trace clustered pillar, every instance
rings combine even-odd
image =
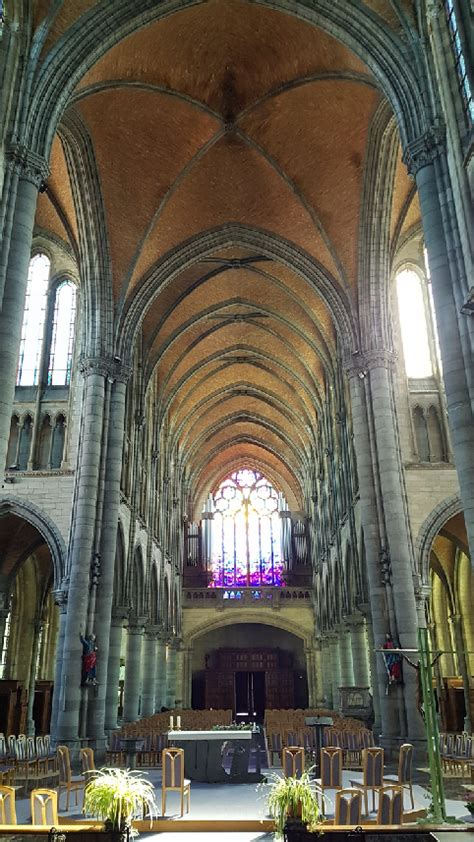
[[[134,722],[139,718],[140,710],[140,702],[142,678],[142,653],[145,630],[146,617],[130,617],[127,632],[126,661],[126,667],[124,688],[123,719],[124,722]]]

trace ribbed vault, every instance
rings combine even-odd
[[[166,426],[168,447],[185,470],[196,515],[206,495],[228,471],[244,462],[263,471],[296,510],[304,508],[303,489],[315,459],[320,421],[342,348],[355,350],[360,286],[362,229],[370,223],[362,213],[367,173],[371,132],[383,98],[376,76],[350,49],[325,31],[293,15],[247,0],[210,0],[167,14],[128,34],[95,61],[76,86],[53,145],[48,190],[39,200],[37,226],[71,243],[85,261],[92,252],[79,241],[94,236],[102,261],[101,272],[84,271],[102,289],[96,300],[114,302],[116,348],[120,357],[140,337],[144,389],[152,386],[159,423]],[[395,166],[387,235],[391,250],[418,221],[418,207],[403,164]],[[262,233],[247,248],[237,239],[189,258],[185,245],[227,226]],[[98,7],[88,0],[63,8],[54,18],[43,51],[66,37],[79,18],[96,14]],[[315,284],[304,271],[262,246],[266,236],[300,255],[325,283]],[[370,0],[368,14],[390,40],[398,17],[377,0]],[[37,2],[37,22],[45,18],[47,3]],[[95,222],[86,216],[90,196],[94,196]],[[77,183],[77,172],[95,189]],[[97,308],[90,307],[90,319],[97,319]],[[95,335],[106,332],[96,324]]]

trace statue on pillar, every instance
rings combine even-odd
[[[391,634],[387,633],[385,637],[386,638],[382,648],[386,650],[383,655],[388,678],[387,690],[389,685],[402,683],[402,655],[398,652],[389,651],[396,648]]]
[[[83,647],[82,658],[82,677],[81,682],[83,686],[97,686],[96,673],[97,654],[96,637],[94,634],[89,634],[84,637],[81,633],[80,638]]]

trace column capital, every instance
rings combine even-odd
[[[113,605],[112,609],[111,620],[113,625],[123,625],[124,621],[128,618],[130,612],[130,608],[125,605]]]
[[[30,181],[39,191],[43,186],[49,174],[49,168],[45,159],[40,155],[31,151],[24,145],[16,141],[12,141],[7,148],[6,153],[7,167],[13,171],[21,180]]]
[[[359,603],[357,606],[358,611],[359,611],[366,622],[370,622],[371,618],[371,607],[369,602],[364,603]]]
[[[403,153],[402,159],[407,167],[408,173],[415,178],[419,170],[432,163],[445,147],[445,136],[446,134],[444,125],[439,124],[431,126],[421,135],[407,144]]]
[[[128,634],[144,634],[146,625],[148,618],[145,616],[139,616],[137,617],[129,617],[128,624]]]
[[[161,626],[157,625],[153,625],[151,624],[146,626],[145,631],[145,637],[150,640],[158,640],[162,632]]]
[[[353,613],[355,614],[348,615],[344,617],[344,622],[349,630],[363,625],[365,621],[364,616],[360,613]]]
[[[373,349],[362,352],[358,351],[354,352],[351,356],[347,356],[344,361],[344,368],[349,378],[359,378],[361,381],[365,379],[370,371],[379,368],[384,368],[388,370],[394,370],[397,360],[397,355],[390,349]]]
[[[62,587],[58,589],[52,590],[53,599],[55,604],[59,607],[60,613],[66,613],[67,608],[68,596],[68,591]]]
[[[79,363],[79,367],[81,374],[85,377],[91,374],[98,374],[109,379],[112,382],[127,382],[131,374],[131,367],[123,363],[121,359],[117,357],[98,356],[92,357],[84,356]]]

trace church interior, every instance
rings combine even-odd
[[[376,746],[392,772],[409,744],[428,791],[434,778],[461,802],[469,799],[474,715],[474,317],[472,196],[474,192],[471,5],[463,0],[5,0],[0,27],[0,455],[4,468],[0,497],[0,788],[22,781],[22,751],[39,765],[45,739],[53,755],[60,746],[75,770],[91,748],[97,764],[160,767],[162,751],[193,733],[233,725],[239,747],[253,726],[248,781],[296,745],[323,775],[322,746],[341,747],[347,784]],[[230,734],[218,775],[235,771],[238,754]]]

